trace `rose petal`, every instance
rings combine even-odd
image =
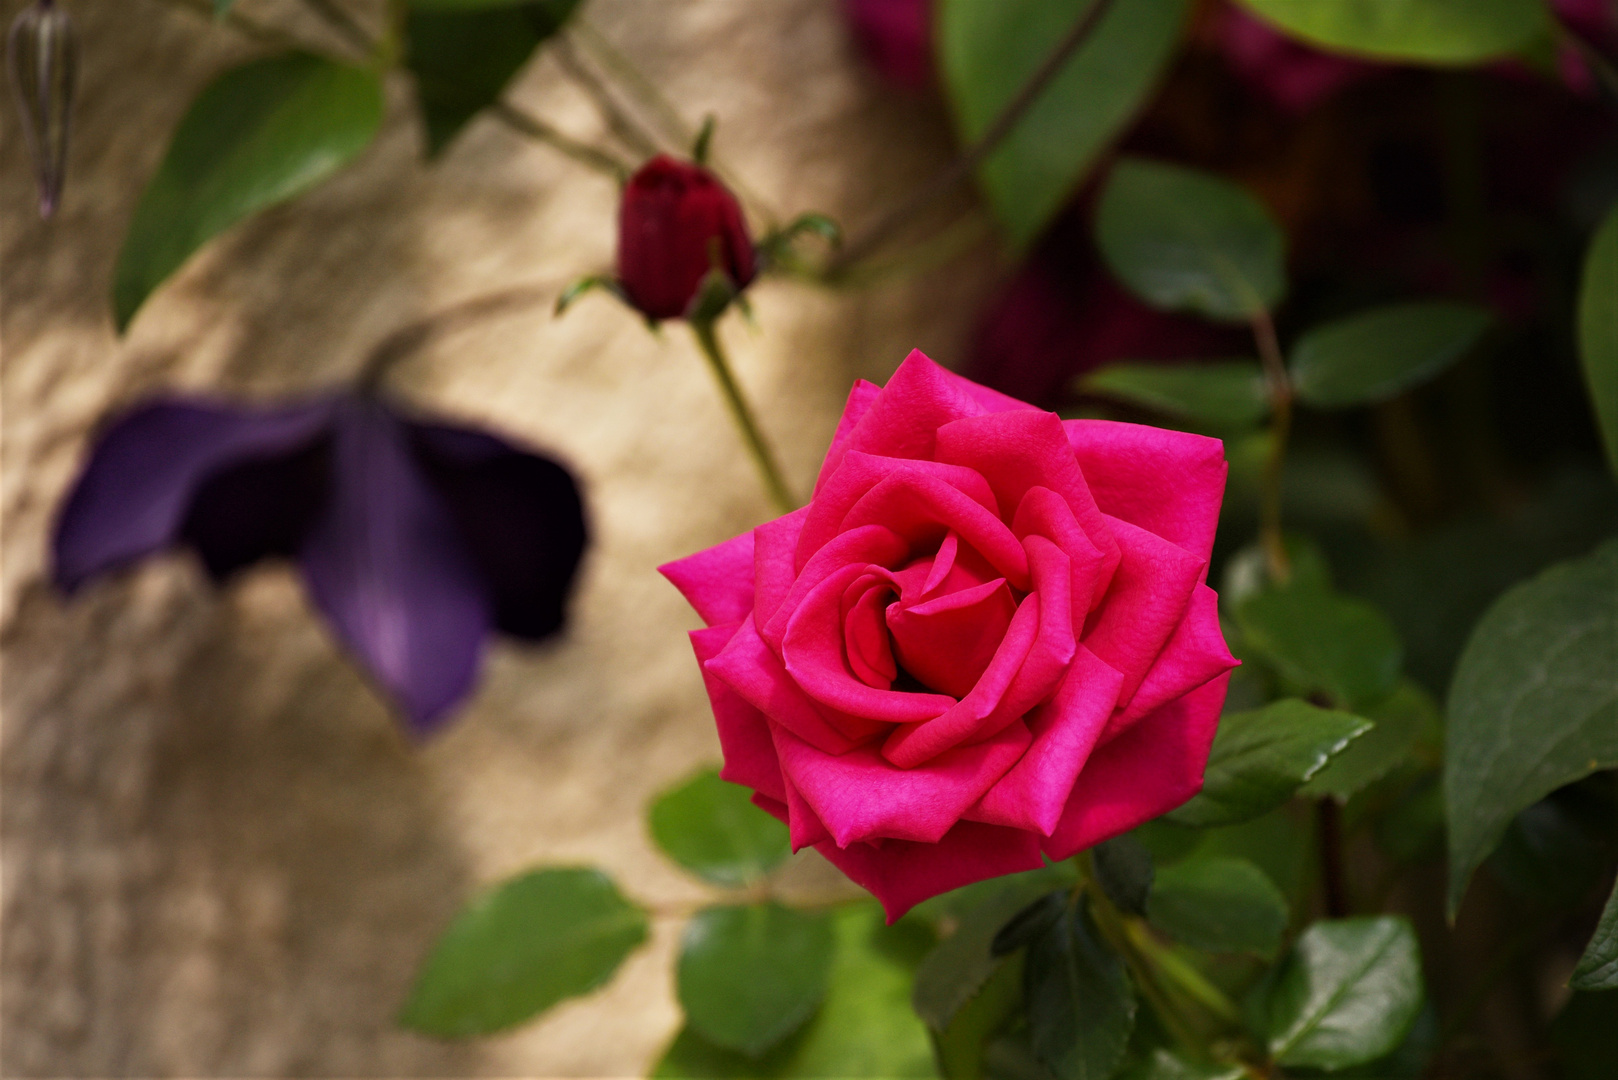
[[[883,904],[890,925],[916,904],[933,896],[979,881],[1041,867],[1038,836],[1032,833],[966,821],[960,822],[935,844],[888,839],[878,847],[860,842],[841,848],[830,842],[818,844],[815,849],[857,884],[868,890]]]
[[[789,839],[794,852],[832,839],[832,834],[798,789],[790,783],[785,783],[786,805],[788,811]]]
[[[752,612],[754,601],[754,532],[746,532],[688,557],[667,563],[658,568],[659,572],[676,587],[708,626],[728,625],[740,622]]]
[[[994,656],[1018,607],[1003,577],[908,606],[903,598],[888,607],[885,620],[901,665],[924,685],[962,699],[975,687]]]
[[[1197,585],[1184,617],[1125,708],[1115,713],[1103,734],[1103,741],[1107,741],[1151,711],[1186,694],[1240,663],[1230,653],[1220,628],[1217,594],[1206,585]]]
[[[918,350],[912,351],[848,433],[845,443],[834,446],[825,459],[821,476],[828,477],[837,471],[844,454],[855,450],[883,456],[932,460],[935,434],[939,427],[952,420],[989,411],[975,390],[997,398],[1002,397],[944,370]],[[1003,408],[1021,405],[1009,399],[1003,399],[1012,403]]]
[[[880,524],[896,533],[908,543],[912,552],[936,548],[950,531],[958,532],[960,541],[974,549],[1016,588],[1026,592],[1029,587],[1027,557],[1016,537],[996,513],[933,474],[919,469],[907,467],[895,470],[863,496],[849,512],[842,524],[847,529]]]
[[[1206,571],[1206,561],[1153,534],[1115,518],[1110,523],[1123,555],[1104,600],[1090,617],[1080,641],[1126,677],[1119,701],[1127,704],[1184,615],[1191,596]]]
[[[1206,560],[1210,556],[1228,469],[1220,440],[1189,433],[1141,425],[1100,420],[1076,420],[1064,422],[1066,434],[1098,506],[1105,513],[1151,532]]]
[[[996,499],[984,479],[973,470],[934,462],[882,456],[852,450],[809,506],[795,555],[795,568],[801,571],[820,549],[848,528],[847,518],[851,510],[876,487],[896,474],[932,476],[942,484],[955,488],[991,514],[997,511]]]
[[[914,769],[900,769],[887,762],[873,746],[865,745],[839,755],[824,753],[780,724],[772,725],[777,752],[788,784],[796,787],[841,846],[877,838],[937,842],[978,798],[1018,760],[1032,737],[1025,726],[1016,722],[991,740],[951,750]]]
[[[947,424],[937,432],[937,460],[972,468],[984,476],[998,498],[1002,519],[1011,520],[1028,490],[1035,487],[1049,488],[1064,499],[1090,542],[1103,553],[1105,562],[1100,576],[1109,579],[1119,558],[1116,544],[1102,516],[1060,420],[1055,414],[1032,410],[1023,412],[971,418]]]
[[[1131,829],[1184,803],[1201,789],[1204,771],[1230,677],[1226,672],[1196,690],[1151,712],[1111,742],[1094,750],[1081,771],[1059,823],[1043,846],[1047,855],[1057,861]]]
[[[844,645],[848,661],[855,677],[875,688],[889,690],[898,673],[884,612],[893,594],[892,581],[868,576],[852,583],[845,591],[842,605]]]
[[[487,591],[448,508],[416,466],[404,424],[373,400],[343,401],[335,420],[333,489],[326,507],[311,527],[299,554],[310,595],[342,640],[402,707],[417,732],[425,732],[471,690],[492,613]]]
[[[760,631],[762,638],[778,651],[782,648],[786,628],[807,596],[833,574],[845,573],[849,567],[874,568],[884,570],[899,565],[909,555],[909,544],[886,526],[874,525],[845,531],[820,549],[797,576]]]
[[[830,755],[844,753],[855,747],[855,740],[832,726],[788,673],[777,656],[758,635],[749,615],[719,653],[704,664],[704,670],[715,675],[771,720]]]
[[[324,434],[332,413],[333,401],[321,400],[270,411],[181,401],[161,400],[141,405],[116,421],[99,437],[88,462],[61,509],[53,535],[53,578],[60,588],[71,593],[92,576],[175,544],[199,487],[212,476],[245,462],[282,458],[309,447]],[[267,510],[279,522],[308,515],[287,515],[285,507],[261,505],[254,509]],[[296,538],[287,538],[286,549],[295,548]]]
[[[1032,831],[1047,837],[1056,827],[1069,800],[1075,782],[1111,716],[1124,677],[1080,645],[1054,697],[1031,715],[1028,722],[1034,740],[1019,762],[989,790],[969,814],[972,819]]]
[[[955,705],[955,699],[941,694],[901,692],[873,687],[857,678],[847,662],[842,635],[841,607],[845,589],[859,577],[873,572],[869,564],[846,565],[816,586],[794,610],[784,636],[780,658],[789,676],[809,698],[839,713],[867,721],[858,733],[848,732],[854,738],[887,730],[886,725],[933,718]]]
[[[1040,605],[1038,596],[1030,595],[1020,605],[983,676],[963,699],[937,717],[904,724],[893,732],[883,744],[882,753],[887,760],[904,769],[917,768],[965,742],[993,735],[999,729],[987,722],[997,717],[1001,729],[1021,715],[1001,712],[998,707],[1023,664],[1038,632]]]
[[[780,801],[786,798],[784,784],[765,715],[741,698],[727,683],[706,669],[707,662],[717,656],[735,633],[737,626],[717,626],[689,632],[715,718],[724,761],[720,774],[722,779],[747,786]]]
[[[798,573],[795,557],[796,545],[809,509],[805,507],[759,526],[753,532],[755,540],[754,584],[755,594],[753,610],[755,624],[761,628],[767,626],[793,585]]]
[[[1032,487],[1025,493],[1013,519],[1013,533],[1026,544],[1028,537],[1038,535],[1053,543],[1069,559],[1070,571],[1069,594],[1074,625],[1081,626],[1090,610],[1101,603],[1116,567],[1116,560],[1109,565],[1104,555],[1088,538],[1074,516],[1068,503],[1048,488]]]
[[[846,403],[814,487],[814,496],[818,496],[825,481],[836,468],[832,465],[833,460],[840,461],[846,451],[854,429],[858,422],[870,408],[881,391],[882,387],[860,378],[854,384]]]

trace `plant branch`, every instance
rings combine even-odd
[[[595,104],[611,132],[628,148],[642,158],[653,156],[660,150],[656,139],[641,126],[638,121],[623,108],[600,78],[583,64],[565,36],[559,36],[553,44],[552,52],[565,74],[584,90]]]
[[[1290,561],[1285,548],[1282,527],[1282,510],[1285,455],[1292,421],[1292,389],[1273,323],[1267,311],[1261,310],[1251,317],[1251,326],[1265,375],[1272,413],[1271,444],[1261,483],[1260,533],[1269,575],[1273,581],[1284,584],[1291,579]]]
[[[769,497],[781,514],[789,513],[798,506],[738,384],[735,380],[717,336],[714,319],[699,319],[689,324],[719,384],[727,405],[759,470]]]
[[[241,35],[259,43],[316,52],[320,52],[290,33],[240,14],[233,7],[221,21],[215,17],[211,0],[161,0],[168,6],[190,11],[204,17],[210,22],[227,26]]]
[[[502,100],[498,100],[488,107],[491,115],[516,133],[544,144],[585,166],[613,177],[621,183],[626,180],[632,170],[628,164],[610,153],[565,135],[544,121]]]
[[[304,4],[340,36],[351,45],[366,55],[373,55],[376,51],[377,45],[360,25],[334,0],[303,0]]]
[[[1112,0],[1095,0],[1073,24],[1033,73],[974,143],[941,172],[853,239],[827,266],[826,275],[835,278],[879,246],[930,204],[970,177],[1014,129],[1099,23],[1109,8]]]
[[[1328,918],[1339,919],[1349,915],[1348,895],[1345,872],[1342,834],[1341,807],[1331,795],[1320,797],[1316,804],[1316,819],[1320,853],[1325,910]]]

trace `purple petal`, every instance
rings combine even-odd
[[[588,535],[578,486],[565,467],[534,452],[523,450],[482,431],[410,422],[412,445],[423,471],[448,506],[489,591],[497,627],[509,635],[535,640],[548,636],[562,626],[565,605]]]
[[[491,617],[485,588],[446,503],[429,484],[410,451],[407,427],[374,400],[352,399],[341,403],[334,428],[332,495],[307,535],[300,556],[310,594],[340,637],[405,712],[415,732],[424,734],[471,691]]]
[[[319,400],[268,411],[176,400],[161,400],[142,405],[114,422],[99,438],[89,461],[60,510],[53,539],[53,577],[59,587],[70,594],[92,576],[150,554],[188,537],[202,545],[229,529],[230,509],[247,505],[246,491],[237,492],[219,508],[196,509],[197,497],[216,478],[229,469],[294,456],[307,451],[320,440],[331,414],[331,401]],[[237,543],[230,558],[223,558],[227,546],[202,548],[211,569],[233,569],[253,545]],[[284,508],[267,498],[252,509],[258,518],[277,521]],[[280,485],[280,494],[293,493],[304,503],[312,496],[293,485]],[[201,514],[195,536],[188,535],[188,517]]]

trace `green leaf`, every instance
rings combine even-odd
[[[1612,471],[1618,476],[1618,204],[1614,204],[1596,233],[1585,260],[1578,304],[1578,341],[1584,373]]]
[[[1217,952],[1249,952],[1264,956],[1274,955],[1289,919],[1285,897],[1263,871],[1243,858],[1196,857],[1166,868],[1158,874],[1147,905],[1147,916],[1151,924],[1172,938],[1194,948]]]
[[[990,954],[999,957],[1024,947],[1040,936],[1061,917],[1066,908],[1069,896],[1068,890],[1057,890],[1034,901],[1015,914],[995,935],[990,945]]]
[[[1595,931],[1568,984],[1575,990],[1589,991],[1618,989],[1618,883],[1607,901]]]
[[[1387,696],[1398,682],[1403,650],[1396,632],[1383,614],[1369,603],[1300,582],[1288,587],[1267,589],[1246,598],[1236,608],[1237,622],[1250,645],[1264,655],[1284,678],[1306,693],[1325,693],[1333,704],[1352,709],[1368,709]]]
[[[819,1011],[804,1027],[758,1059],[714,1045],[688,1025],[679,1034],[652,1074],[656,1077],[707,1080],[730,1078],[891,1078],[897,1080],[937,1076],[926,1029],[909,1006],[912,972],[886,945],[898,927],[884,927],[881,908],[873,903],[858,903],[832,913],[835,953],[825,996]]]
[[[1221,719],[1208,762],[1202,791],[1167,817],[1181,825],[1208,826],[1231,824],[1255,817],[1281,804],[1356,738],[1372,728],[1370,722],[1348,713],[1322,709],[1297,699],[1285,699],[1254,711],[1227,715]]]
[[[1380,916],[1317,922],[1303,932],[1267,987],[1261,1004],[1263,1036],[1274,1059],[1281,1065],[1338,1069],[1380,1058],[1398,1047],[1421,1010],[1424,995],[1419,946],[1413,929],[1404,917]]]
[[[947,1026],[933,1032],[935,1052],[943,1075],[951,1080],[978,1080],[983,1076],[986,1050],[995,1033],[1007,1025],[1020,1010],[1023,1002],[1025,954],[1019,953],[1004,959],[974,997],[955,1012]]]
[[[1244,427],[1259,424],[1270,411],[1264,376],[1258,364],[1250,359],[1167,364],[1157,363],[1118,363],[1105,366],[1079,379],[1073,387],[1078,392],[1113,398],[1168,414],[1219,426]]]
[[[1138,1003],[1122,963],[1096,931],[1087,910],[1071,906],[1030,945],[1025,962],[1024,990],[1032,1047],[1037,1058],[1061,1080],[1106,1080],[1116,1071],[1125,1053]]]
[[[1150,94],[1172,54],[1186,20],[1188,0],[1114,0],[1079,49],[981,168],[978,177],[994,212],[1015,248],[1024,248],[1034,240],[1065,203],[1107,144],[1123,130]],[[934,15],[940,68],[963,144],[977,140],[1015,97],[1057,43],[1094,0],[941,0]]]
[[[1444,769],[1449,836],[1449,910],[1453,915],[1472,873],[1495,846],[1514,816],[1555,789],[1602,769],[1618,766],[1618,602],[1618,540],[1611,540],[1581,559],[1560,563],[1503,594],[1478,622],[1462,655],[1449,692]]]
[[[659,795],[649,807],[648,818],[651,836],[662,851],[681,866],[704,879],[723,886],[740,887],[756,882],[792,853],[787,826],[752,804],[747,789],[720,779],[716,769],[706,769],[680,785]]]
[[[429,158],[439,154],[477,112],[495,102],[513,76],[526,64],[536,47],[562,29],[579,0],[532,0],[501,3],[435,0],[411,0],[406,26],[407,64],[414,75],[426,131]]]
[[[1242,1066],[1192,1062],[1169,1050],[1158,1048],[1149,1056],[1141,1059],[1125,1069],[1118,1075],[1117,1080],[1246,1080],[1251,1074]]]
[[[625,900],[606,876],[590,868],[536,870],[508,880],[472,903],[459,914],[428,957],[399,1019],[402,1025],[427,1034],[451,1038],[486,1034],[519,1024],[569,997],[583,994],[607,982],[624,958],[647,937],[647,918],[639,908]]]
[[[834,945],[830,923],[825,915],[792,910],[772,902],[745,906],[717,906],[702,910],[686,926],[677,971],[678,997],[691,1026],[711,1043],[756,1057],[804,1024],[824,996]]]
[[[1113,273],[1135,294],[1158,309],[1192,311],[1219,321],[1244,322],[1275,307],[1285,293],[1285,236],[1265,207],[1245,189],[1225,179],[1197,170],[1140,158],[1122,158],[1114,168],[1101,197],[1096,224],[1096,242]]]
[[[1128,833],[1100,843],[1091,849],[1092,863],[1097,882],[1112,902],[1122,910],[1135,915],[1144,915],[1155,876],[1152,853],[1138,840]]]
[[[382,85],[376,74],[307,54],[293,53],[249,62],[219,76],[198,95],[181,122],[158,169],[140,198],[120,252],[114,276],[113,297],[116,324],[121,332],[152,291],[206,241],[244,217],[310,189],[349,162],[370,143],[383,119]]]
[[[1491,313],[1477,305],[1443,302],[1416,302],[1382,307],[1312,329],[1293,346],[1290,367],[1293,386],[1300,400],[1320,408],[1342,408],[1384,401],[1439,374],[1474,346],[1492,322]]]
[[[216,19],[222,20],[229,12],[234,5],[235,0],[212,0],[213,4],[213,12]]]
[[[1310,797],[1331,796],[1343,802],[1410,759],[1410,750],[1424,732],[1440,730],[1441,722],[1436,704],[1426,692],[1406,679],[1398,685],[1391,695],[1365,712],[1375,727],[1347,747],[1300,789],[1300,794]]]
[[[1508,56],[1529,46],[1536,38],[1550,32],[1541,0],[1390,0],[1243,0],[1243,5],[1288,34],[1320,48],[1379,60],[1451,65],[1475,64]]]

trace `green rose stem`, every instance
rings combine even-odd
[[[543,121],[501,99],[488,106],[489,114],[516,133],[547,145],[578,163],[616,179],[621,185],[633,171],[629,165],[611,153],[570,138]]]
[[[1165,946],[1158,942],[1142,919],[1122,913],[1100,887],[1096,887],[1091,852],[1084,851],[1074,858],[1082,877],[1075,893],[1088,892],[1091,912],[1098,931],[1124,960],[1141,992],[1173,1039],[1197,1058],[1217,1060],[1206,1031],[1240,1027],[1240,1012],[1230,998]]]
[[[1261,481],[1260,506],[1260,537],[1270,578],[1277,583],[1286,584],[1291,578],[1290,561],[1285,548],[1282,530],[1282,505],[1285,455],[1291,427],[1293,394],[1284,359],[1270,315],[1261,309],[1251,317],[1250,323],[1264,371],[1272,411],[1271,442]]]
[[[691,329],[718,382],[733,419],[739,429],[758,468],[771,501],[781,513],[790,513],[799,505],[793,496],[741,390],[734,377],[715,330],[715,318],[690,319]]]

